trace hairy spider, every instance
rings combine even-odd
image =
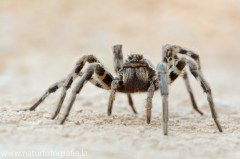
[[[168,133],[168,85],[175,81],[178,76],[182,75],[189,93],[193,107],[199,114],[204,115],[198,108],[195,101],[188,79],[187,73],[184,69],[187,63],[189,65],[190,71],[193,75],[200,83],[204,91],[207,95],[207,97],[211,110],[212,116],[219,131],[222,132],[222,129],[218,120],[212,97],[211,90],[209,85],[201,73],[200,66],[199,55],[192,51],[177,45],[164,44],[162,48],[162,59],[156,68],[149,59],[143,57],[143,55],[139,53],[130,53],[124,64],[123,62],[122,45],[118,44],[113,46],[114,64],[115,72],[117,73],[117,77],[113,77],[111,74],[94,55],[84,55],[78,60],[75,67],[71,73],[65,78],[52,85],[38,101],[33,106],[28,109],[23,110],[35,110],[40,103],[43,102],[48,95],[56,91],[58,88],[63,87],[61,95],[55,112],[51,119],[55,119],[60,111],[63,102],[66,96],[66,92],[71,86],[76,77],[80,76],[81,78],[72,91],[72,94],[69,102],[67,106],[67,110],[64,114],[63,118],[59,124],[63,124],[68,116],[77,95],[88,81],[96,86],[110,91],[110,96],[108,106],[108,115],[111,115],[112,111],[113,102],[115,99],[116,92],[126,93],[128,97],[129,103],[134,113],[137,113],[133,105],[131,93],[140,92],[148,92],[147,103],[147,123],[149,124],[151,120],[152,99],[155,91],[160,88],[162,97],[163,115],[163,131],[166,136]],[[86,62],[90,63],[84,74],[81,71]],[[177,53],[192,57],[190,58],[182,57],[178,58]]]

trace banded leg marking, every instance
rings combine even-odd
[[[60,123],[61,124],[63,124],[68,116],[74,102],[76,98],[76,95],[79,94],[84,85],[85,84],[90,80],[93,74],[94,73],[100,77],[106,73],[111,79],[107,80],[103,80],[104,83],[108,85],[110,85],[111,84],[113,80],[113,76],[106,70],[104,68],[100,63],[94,63],[89,65],[86,71],[83,75],[80,80],[72,91],[72,94],[69,102],[67,106],[67,108],[63,116],[64,116]],[[104,69],[104,73],[103,71]]]
[[[95,56],[91,55],[85,55],[81,57],[76,63],[76,65],[72,72],[67,78],[64,84],[63,83],[63,87],[61,95],[59,101],[57,105],[57,108],[54,114],[51,119],[55,119],[60,111],[61,108],[63,103],[66,96],[66,93],[71,86],[73,82],[76,78],[86,63],[86,62],[93,63],[99,62]]]
[[[108,113],[107,111],[109,117],[112,113],[112,109],[114,100],[115,100],[115,96],[117,89],[119,85],[118,82],[120,81],[117,80],[115,80],[112,82],[110,96],[108,106]]]
[[[213,100],[210,86],[209,85],[203,76],[201,72],[198,68],[196,63],[189,59],[186,59],[186,62],[189,64],[190,70],[193,75],[200,83],[204,92],[207,94],[207,98],[209,103],[212,115],[212,116],[219,131],[220,132],[222,132],[222,129],[220,123],[219,123],[217,114]]]
[[[180,46],[176,45],[168,44],[164,44],[163,47],[164,57],[169,51],[171,52],[172,50],[175,54],[178,53],[185,55],[186,55],[192,58],[197,62],[199,70],[201,69],[200,61],[199,56],[199,55],[193,51],[190,50]]]
[[[186,63],[184,59],[182,58],[178,60],[177,60],[168,71],[168,78],[169,76],[168,81],[169,85],[170,84],[176,80],[182,72],[184,68],[186,65]]]
[[[55,83],[47,89],[47,91],[42,95],[40,99],[36,100],[38,101],[34,103],[31,107],[27,109],[19,110],[20,111],[25,111],[29,110],[32,111],[36,109],[50,94],[56,92],[56,90],[60,88],[60,86],[61,88],[63,84],[65,79],[63,79]]]

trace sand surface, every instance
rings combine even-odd
[[[65,158],[112,158],[116,159],[145,158],[240,158],[240,124],[239,77],[240,7],[240,2],[236,0],[206,0],[200,1],[178,0],[149,0],[139,2],[135,0],[122,0],[112,1],[108,0],[98,1],[50,0],[33,1],[27,0],[20,1],[14,0],[0,2],[0,149],[1,153],[0,158],[26,158],[26,156],[3,156],[1,152],[52,152],[60,156],[65,152],[72,152],[87,153],[87,157],[65,156]],[[153,99],[152,118],[151,124],[146,125],[146,102],[147,94],[134,94],[133,98],[138,114],[133,114],[125,94],[117,94],[112,116],[106,116],[109,91],[99,89],[90,84],[86,85],[78,96],[68,118],[63,126],[58,124],[72,91],[69,90],[62,110],[55,121],[50,119],[60,96],[61,90],[50,96],[33,112],[16,112],[16,110],[28,108],[44,93],[47,88],[70,72],[78,56],[88,53],[96,55],[104,64],[110,72],[114,73],[111,48],[115,43],[123,44],[124,56],[133,51],[141,52],[156,64],[161,60],[161,50],[162,44],[167,43],[182,45],[199,53],[202,66],[202,71],[211,86],[218,115],[223,128],[223,133],[218,132],[212,118],[205,94],[197,81],[191,76],[190,80],[199,109],[205,113],[201,116],[193,110],[184,82],[180,77],[170,86],[169,103],[169,136],[164,136],[162,130],[162,109],[160,91],[156,91]],[[37,158],[55,158],[46,154]]]

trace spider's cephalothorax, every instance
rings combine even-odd
[[[81,77],[81,78],[72,91],[72,95],[68,104],[67,109],[61,122],[62,125],[68,116],[78,93],[80,92],[86,82],[90,82],[94,85],[103,89],[110,90],[110,96],[108,106],[108,115],[111,115],[112,111],[113,101],[114,101],[116,92],[126,93],[128,97],[129,103],[134,113],[137,113],[133,105],[131,93],[140,92],[148,92],[146,111],[147,115],[147,123],[149,124],[151,120],[152,99],[155,91],[160,88],[162,97],[163,115],[163,126],[164,134],[168,135],[168,85],[177,79],[181,75],[182,75],[188,90],[192,103],[194,109],[202,115],[203,113],[198,110],[188,79],[187,73],[184,69],[187,63],[189,66],[190,70],[193,75],[200,83],[204,91],[207,95],[207,97],[211,110],[212,116],[219,131],[222,132],[222,129],[217,117],[217,113],[213,101],[210,87],[201,73],[201,69],[198,54],[180,46],[168,44],[163,45],[163,50],[162,59],[160,63],[157,67],[148,59],[139,53],[130,53],[123,64],[122,45],[113,45],[114,67],[117,76],[113,77],[94,55],[84,55],[78,60],[72,72],[65,78],[53,84],[35,104],[28,109],[23,110],[35,110],[40,103],[43,102],[48,95],[56,91],[58,88],[63,87],[61,96],[58,103],[57,108],[52,118],[54,120],[60,111],[63,102],[66,96],[67,91],[71,86],[76,77]],[[84,73],[81,71],[87,61],[90,64]],[[183,54],[191,57],[191,59],[184,57],[179,58],[177,54]]]

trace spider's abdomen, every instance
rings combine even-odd
[[[148,81],[148,72],[145,67],[138,67],[134,68],[130,67],[128,68],[124,68],[123,81],[124,86],[125,90],[125,91],[133,93],[136,92],[140,92],[147,91],[148,89],[149,82]]]

